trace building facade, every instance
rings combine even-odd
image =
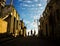
[[[3,20],[0,18],[0,34],[6,33],[7,31],[7,22]]]
[[[21,36],[27,37],[26,36],[26,27],[23,21],[24,20],[20,20],[21,24],[21,33],[20,31]]]
[[[2,15],[2,10],[5,6],[6,4],[6,0],[0,0],[0,19]]]
[[[14,6],[13,6],[13,0],[11,0],[11,2],[10,2],[11,4],[10,5],[5,5],[6,2],[6,0],[0,0],[0,5],[1,7],[0,7],[0,20],[2,23],[0,23],[0,33],[2,33],[3,31],[5,31],[5,33],[7,33],[8,35],[11,35],[15,37],[18,36],[22,34],[25,37],[26,36],[26,28],[23,21],[20,21],[20,17],[15,8],[14,8]],[[2,31],[2,27],[1,27],[1,24],[4,25],[4,24],[2,24],[2,23],[5,23],[5,25],[6,27],[3,28],[4,30]],[[21,30],[22,30],[22,33],[21,33]]]
[[[41,17],[39,21],[40,22],[39,29],[40,27],[39,32],[39,37],[42,37],[43,33],[45,36],[45,31],[43,31],[44,29],[44,17]]]
[[[60,6],[59,5],[60,5],[59,1],[60,2],[59,0],[58,1],[57,0],[50,0],[50,2],[47,5],[43,13],[43,18],[44,18],[44,20],[41,20],[42,18],[40,18],[40,25],[41,25],[41,27],[44,27],[42,28],[43,29],[43,33],[47,38],[55,39],[55,38],[60,38],[60,29],[59,28],[60,27]],[[42,21],[44,22],[42,23]],[[41,23],[42,23],[42,24]],[[42,25],[43,24],[43,25]]]

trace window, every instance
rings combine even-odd
[[[50,13],[49,20],[49,25],[52,25],[53,21],[52,13],[51,15]]]
[[[49,6],[49,10],[52,9],[52,6]]]
[[[18,28],[18,21],[17,19],[16,28],[17,30]]]
[[[48,36],[48,25],[46,23],[46,36]]]
[[[60,18],[60,12],[58,8],[56,11],[57,20],[59,20]]]

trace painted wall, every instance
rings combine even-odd
[[[7,31],[7,22],[1,19],[0,20],[0,33],[6,33]]]

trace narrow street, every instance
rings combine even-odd
[[[0,0],[0,46],[60,46],[60,0]]]
[[[35,37],[28,37],[26,38],[18,38],[8,41],[1,43],[1,45],[0,46],[55,46],[57,45],[52,42],[47,40],[41,39],[39,39]]]

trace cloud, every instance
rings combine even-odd
[[[33,29],[37,27],[37,23],[33,21],[34,22],[30,22],[28,26],[31,26],[29,27]]]
[[[32,11],[34,12],[29,14],[32,19],[34,20],[35,19],[39,19],[40,17],[40,12],[42,11],[36,10],[32,10],[29,12],[33,12]],[[36,11],[37,11],[37,12],[36,13]]]
[[[20,3],[20,6],[30,7],[30,5],[24,3]]]
[[[33,7],[36,6],[34,4],[28,5],[30,4],[19,4],[27,7]],[[34,9],[35,8],[33,8],[33,9]]]
[[[36,5],[31,5],[33,7]]]
[[[33,15],[31,13],[30,17],[33,18]]]
[[[32,3],[32,1],[27,1],[27,3]]]
[[[33,21],[33,22],[28,21],[24,20],[24,21],[26,25],[29,29],[35,29],[33,28],[37,27],[37,23]]]
[[[26,23],[24,24],[30,24],[30,21],[24,20],[22,20]]]
[[[37,4],[37,6],[40,6],[38,7],[43,6],[41,4]]]
[[[28,26],[26,33],[28,36],[28,31],[30,36],[32,34],[30,33],[32,28],[33,31],[33,33],[35,28],[36,34],[38,34],[38,28],[37,23],[33,21],[34,22],[32,22],[25,20],[24,21],[26,25],[27,23],[27,28]]]
[[[40,7],[40,9],[43,9],[43,7]]]
[[[30,0],[25,0],[22,2],[28,3],[32,3],[32,1]]]
[[[22,6],[30,6],[26,4],[25,4]]]
[[[21,8],[24,10],[26,8]]]
[[[31,6],[27,4],[23,4],[23,6],[27,7],[31,7]]]
[[[38,2],[38,0],[33,0],[36,2]]]
[[[35,11],[35,12],[39,9],[34,7],[35,5],[31,8],[30,7],[30,11]]]
[[[32,30],[38,31],[38,27],[36,22],[32,22],[31,24],[32,25],[30,26],[35,28]],[[37,33],[37,32],[36,31],[36,33]]]
[[[36,19],[39,19],[40,17],[40,13],[39,15],[36,15],[32,18]]]

